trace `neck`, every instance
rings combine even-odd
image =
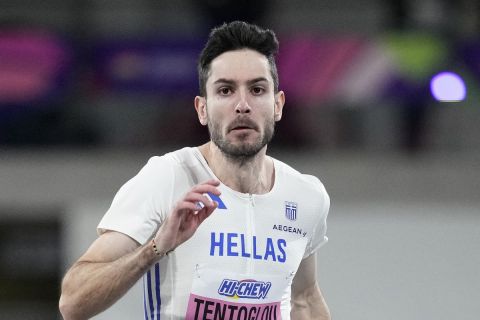
[[[245,158],[233,158],[223,153],[212,141],[199,147],[199,149],[213,172],[220,181],[227,186],[236,191],[244,193],[257,194],[263,194],[269,192],[273,186],[274,182],[274,169],[273,162],[270,158],[266,156],[266,146],[253,157]]]

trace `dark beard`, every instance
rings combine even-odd
[[[274,135],[274,129],[275,121],[272,119],[265,121],[264,133],[261,139],[251,144],[244,144],[236,145],[231,143],[222,136],[220,127],[213,121],[208,120],[208,127],[211,141],[216,145],[225,156],[234,161],[243,165],[247,163],[258,154],[259,151],[271,141]]]

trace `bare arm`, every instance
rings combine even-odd
[[[292,283],[291,320],[306,319],[327,320],[331,319],[329,310],[318,285],[316,277],[316,254],[312,254],[312,255],[304,259],[301,263]]]
[[[125,294],[145,272],[167,252],[173,249],[190,238],[202,222],[216,209],[217,205],[202,194],[209,192],[219,195],[218,182],[214,181],[208,181],[192,188],[176,205],[172,212],[159,229],[154,238],[160,255],[155,254],[150,242],[141,246],[133,239],[119,232],[108,232],[97,238],[86,252],[68,271],[62,283],[62,293],[60,299],[60,310],[65,320],[80,320],[87,319],[107,309]],[[198,207],[198,201],[204,204],[203,210]]]
[[[146,246],[140,247],[138,243],[124,234],[116,232],[107,232],[96,239],[87,251],[71,268],[67,273],[62,284],[62,294],[60,298],[60,310],[65,320],[87,319],[109,307],[127,292],[157,258],[152,249]]]

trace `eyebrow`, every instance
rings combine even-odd
[[[232,85],[236,83],[236,81],[229,79],[223,78],[222,78],[215,80],[213,84],[227,84]],[[269,80],[264,77],[259,77],[247,81],[247,84],[250,85],[260,82],[269,82],[267,81]]]

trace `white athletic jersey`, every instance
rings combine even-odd
[[[290,294],[292,281],[301,261],[310,255],[326,241],[326,220],[330,203],[328,195],[323,185],[316,177],[302,174],[273,158],[275,171],[274,185],[271,191],[260,195],[239,193],[220,183],[221,196],[210,195],[220,206],[200,226],[193,237],[156,263],[144,276],[144,316],[146,320],[173,319],[290,319]],[[112,230],[124,233],[142,244],[150,240],[177,202],[182,197],[195,185],[215,177],[198,148],[186,148],[160,156],[151,158],[142,170],[118,191],[109,209],[99,224],[98,231]]]

